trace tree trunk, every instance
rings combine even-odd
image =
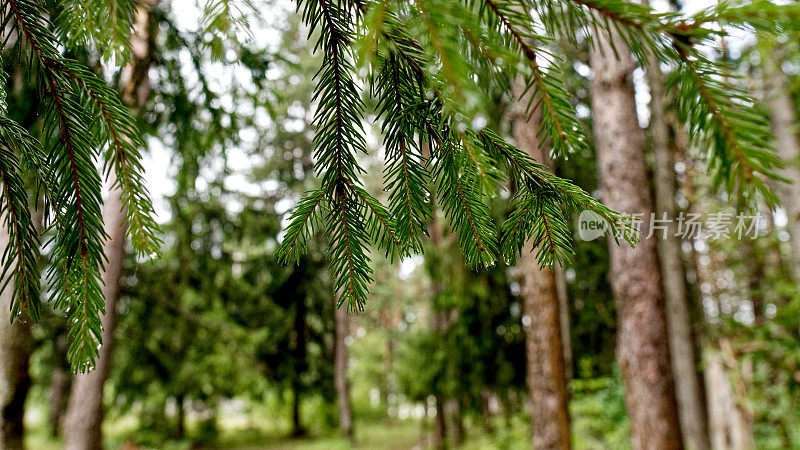
[[[50,409],[48,417],[48,422],[50,425],[51,436],[55,438],[59,437],[61,432],[60,426],[64,411],[64,399],[67,382],[66,372],[60,367],[54,370],[51,376],[50,391]]]
[[[301,390],[298,383],[292,383],[292,404],[291,415],[292,429],[290,433],[290,437],[297,438],[305,435],[305,431],[302,426],[300,414],[301,398]]]
[[[176,403],[176,422],[175,431],[174,435],[176,440],[182,440],[185,436],[185,409],[184,407],[185,399],[183,395],[177,395],[175,399]]]
[[[24,406],[31,383],[29,372],[29,360],[31,349],[31,329],[29,319],[23,316],[11,323],[10,313],[12,292],[14,287],[12,278],[0,293],[0,449],[5,450],[24,449]],[[6,230],[3,226],[0,230],[0,252],[4,252],[6,247],[9,243],[9,237]]]
[[[445,413],[443,405],[443,399],[436,395],[435,400],[435,431],[433,441],[433,448],[438,449],[445,448],[445,444],[447,439],[447,428],[445,418]]]
[[[765,272],[764,262],[761,256],[757,252],[753,242],[747,240],[743,246],[743,253],[745,257],[745,264],[747,271],[747,294],[749,294],[753,317],[753,326],[762,326],[766,318],[765,313],[765,289],[769,288],[764,286]]]
[[[522,251],[517,263],[520,276],[521,294],[525,319],[523,323],[526,336],[527,380],[532,408],[532,447],[539,449],[570,449],[568,402],[561,323],[560,305],[554,269],[550,267],[541,267],[536,260],[533,244],[529,242]],[[518,146],[539,162],[547,164],[549,160],[546,148],[540,144],[537,134],[541,121],[540,112],[536,111],[529,119],[522,109],[528,104],[528,98],[520,98],[514,121],[514,137]],[[519,82],[515,85],[516,94],[521,94],[524,89]]]
[[[352,413],[350,399],[350,389],[347,377],[348,355],[345,340],[348,334],[348,318],[345,305],[335,309],[335,356],[334,360],[335,378],[335,386],[339,405],[340,415],[339,419],[341,431],[352,440],[353,436],[353,432]]]
[[[295,338],[291,349],[293,358],[295,363],[294,371],[294,375],[291,380],[291,389],[293,394],[292,405],[292,422],[293,426],[291,436],[298,437],[305,435],[306,431],[302,426],[300,413],[301,403],[301,396],[303,392],[303,386],[300,381],[302,376],[309,370],[308,359],[308,331],[307,327],[308,313],[306,298],[301,298],[296,301],[293,321],[293,331]]]
[[[454,398],[447,401],[445,405],[445,411],[449,419],[449,427],[452,431],[452,443],[454,447],[459,447],[463,444],[465,437],[465,430],[463,420],[463,413],[461,404],[461,400],[457,398]]]
[[[570,308],[568,294],[568,289],[563,268],[557,264],[554,268],[554,274],[556,281],[556,288],[558,297],[562,346],[565,371],[565,381],[568,386],[573,377],[573,359],[570,328]],[[567,404],[569,404],[570,396],[569,390],[567,393]]]
[[[52,438],[61,436],[61,424],[65,410],[65,400],[68,393],[70,378],[69,372],[65,368],[67,365],[65,355],[67,344],[67,338],[65,334],[60,334],[56,339],[56,356],[57,360],[56,365],[51,375],[49,399],[50,407],[48,419]]]
[[[650,125],[653,137],[655,162],[654,167],[654,184],[656,217],[660,219],[668,218],[666,236],[660,233],[651,238],[656,239],[665,295],[671,359],[676,389],[682,433],[690,449],[705,450],[710,448],[707,418],[697,366],[697,360],[687,290],[687,279],[681,251],[681,244],[675,219],[677,215],[675,162],[669,143],[669,130],[664,103],[665,97],[663,75],[657,58],[651,52],[647,72],[651,95],[650,112]]]
[[[434,426],[435,426],[432,445],[436,449],[446,448],[448,431],[445,417],[444,404],[445,400],[437,379],[434,383],[432,395],[435,409]],[[442,332],[446,327],[446,319],[443,313],[436,308],[436,298],[442,291],[443,287],[439,277],[435,277],[431,282],[429,298],[429,322],[431,331],[435,333]],[[438,209],[434,207],[432,220],[428,225],[431,246],[437,251],[442,251],[445,244],[444,233]],[[433,205],[437,205],[435,190],[431,190],[429,194]],[[423,148],[423,153],[426,158],[431,154],[429,148],[426,144]]]
[[[714,450],[747,450],[755,448],[753,437],[752,424],[747,415],[739,406],[736,401],[736,396],[725,365],[722,353],[718,351],[706,350],[704,354],[709,400],[710,425],[712,442]]]
[[[103,206],[103,217],[105,230],[109,237],[105,244],[104,252],[108,259],[102,278],[104,283],[105,313],[102,319],[102,335],[103,345],[100,349],[94,370],[74,377],[66,416],[65,447],[70,450],[85,450],[102,448],[103,391],[110,370],[116,317],[116,308],[120,293],[120,283],[125,255],[125,247],[127,226],[119,189],[111,189]],[[121,77],[124,81],[123,100],[128,107],[142,107],[149,94],[149,84],[148,71],[151,65],[155,37],[151,34],[151,10],[158,0],[146,0],[140,3],[134,17],[134,33],[131,37],[131,62],[123,69]]]
[[[496,432],[493,421],[495,419],[491,409],[491,399],[492,393],[488,388],[484,387],[481,391],[481,420],[486,434],[491,437],[494,437]]]
[[[762,54],[763,68],[765,80],[765,98],[769,107],[778,156],[788,165],[779,173],[787,179],[788,183],[777,183],[776,190],[785,208],[788,220],[787,229],[790,235],[792,255],[795,267],[800,267],[800,143],[798,143],[798,124],[793,102],[787,89],[786,76],[781,69],[781,64],[784,58],[779,44],[775,44],[767,54]]]
[[[665,305],[657,252],[654,239],[644,239],[634,249],[624,243],[618,245],[610,238],[611,256],[611,285],[616,300],[618,329],[617,356],[624,382],[627,411],[630,419],[633,448],[683,449],[670,357]],[[622,40],[616,34],[612,37],[602,31],[596,37],[591,54],[591,62],[594,73],[591,85],[594,128],[602,200],[609,207],[628,214],[641,214],[643,229],[648,230],[652,209],[644,153],[644,132],[638,125],[632,78],[634,64]],[[617,52],[610,47],[612,38]]]

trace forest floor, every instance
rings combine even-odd
[[[215,445],[194,446],[187,441],[172,441],[146,448],[154,448],[167,450],[212,449],[253,450],[424,450],[432,449],[432,428],[429,423],[424,428],[419,420],[410,419],[406,420],[389,420],[357,421],[356,426],[355,441],[354,446],[345,438],[335,434],[313,434],[302,438],[276,437],[272,438],[260,432],[236,430],[222,430]],[[497,424],[492,435],[487,434],[484,428],[475,424],[467,424],[467,435],[464,443],[460,448],[464,450],[484,450],[491,449],[504,450],[529,449],[529,443],[525,417],[512,417]],[[32,424],[28,427],[27,448],[39,450],[55,450],[63,448],[63,442],[50,437],[45,427]],[[587,438],[585,420],[578,419],[577,427],[584,431],[577,435],[573,433],[575,448],[589,450],[609,448],[607,440]],[[129,450],[137,447],[130,446],[129,441],[121,442],[112,436],[107,443],[107,448]],[[618,448],[627,448],[624,444]]]
[[[346,438],[336,435],[319,435],[313,434],[307,437],[299,438],[277,437],[271,438],[260,433],[222,430],[216,445],[193,447],[187,442],[172,442],[154,447],[173,450],[196,448],[246,450],[340,450],[352,449],[375,450],[398,450],[425,449],[430,439],[429,430],[422,427],[418,420],[393,421],[384,420],[372,422],[357,422],[354,446]],[[26,440],[27,448],[39,450],[55,450],[63,448],[63,440],[51,438],[47,429],[38,423],[28,425]],[[134,448],[118,442],[108,442],[110,448]]]
[[[245,450],[341,450],[352,449],[375,450],[381,449],[394,450],[422,449],[428,447],[423,443],[428,439],[427,432],[417,420],[392,421],[382,420],[367,422],[357,422],[355,429],[355,445],[351,444],[346,438],[336,435],[326,436],[312,436],[294,439],[286,438],[280,438],[273,441],[262,442],[254,445],[235,445],[236,437],[222,438],[223,442],[230,439],[230,445],[221,445],[213,448],[222,449]]]
[[[131,442],[150,442],[154,444],[140,448],[153,448],[166,450],[213,449],[256,450],[426,450],[432,447],[433,426],[429,419],[425,424],[419,419],[386,419],[362,411],[355,425],[355,440],[353,444],[333,430],[314,423],[322,420],[313,405],[309,404],[309,414],[304,423],[312,424],[307,438],[286,438],[290,426],[284,414],[276,415],[274,409],[268,406],[245,415],[223,411],[217,421],[217,432],[202,440],[210,444],[194,445],[188,439],[163,441],[163,434],[152,434],[139,429],[135,420],[125,416],[111,420],[104,426],[107,449],[135,449]],[[573,448],[577,450],[630,449],[628,422],[625,416],[623,390],[618,380],[607,379],[573,380],[573,397],[570,405]],[[480,421],[479,416],[469,415],[465,421],[466,438],[461,448],[465,450],[513,450],[530,448],[529,437],[530,417],[524,414],[497,415],[490,428]],[[39,450],[55,450],[63,448],[63,442],[50,436],[46,421],[46,410],[41,401],[31,402],[26,419],[27,434],[26,439],[27,448]],[[187,432],[196,438],[201,433],[196,424],[191,424]]]

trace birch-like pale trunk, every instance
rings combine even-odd
[[[734,387],[730,380],[730,369],[726,367],[724,354],[722,350],[705,349],[704,355],[706,383],[708,387],[708,399],[712,445],[715,450],[748,450],[756,448],[753,436],[753,424],[749,416],[736,401],[737,397]]]
[[[782,71],[781,66],[783,59],[782,48],[776,43],[767,55],[762,55],[765,89],[765,99],[769,108],[772,127],[778,156],[786,163],[786,167],[779,173],[789,181],[776,184],[776,190],[781,200],[788,219],[787,230],[790,236],[793,266],[800,267],[800,144],[798,140],[798,123],[794,104],[787,88],[786,74]],[[795,269],[795,276],[799,275]]]

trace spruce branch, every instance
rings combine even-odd
[[[308,245],[314,231],[320,228],[320,219],[319,210],[323,207],[325,197],[328,192],[327,187],[322,187],[305,192],[300,200],[293,210],[288,220],[288,225],[277,254],[279,260],[285,264],[291,261],[299,264],[300,256],[308,252]]]
[[[375,243],[393,257],[421,250],[420,238],[432,213],[432,199],[426,195],[426,186],[433,180],[437,198],[468,262],[478,268],[493,264],[499,254],[512,263],[527,242],[533,242],[540,264],[564,263],[571,254],[570,214],[589,208],[609,222],[609,233],[616,241],[621,235],[632,246],[636,238],[631,220],[608,208],[569,181],[558,177],[475,119],[494,81],[503,87],[521,65],[530,101],[527,111],[541,110],[544,122],[537,132],[541,141],[552,141],[555,155],[587,147],[588,140],[558,73],[559,59],[545,47],[549,40],[533,32],[538,20],[552,35],[563,34],[574,40],[602,32],[616,32],[628,48],[612,51],[630,51],[642,62],[653,51],[664,61],[676,63],[678,73],[694,73],[691,86],[682,80],[683,89],[695,91],[684,107],[686,121],[727,121],[727,125],[706,126],[709,135],[691,134],[719,144],[709,155],[736,176],[721,179],[726,186],[748,182],[765,198],[769,191],[756,185],[776,164],[769,154],[756,149],[765,136],[760,131],[744,144],[735,127],[750,117],[742,111],[747,97],[719,98],[726,89],[713,78],[693,49],[715,34],[710,28],[689,24],[673,14],[657,14],[647,7],[618,0],[485,0],[456,3],[439,0],[340,2],[319,0],[302,2],[305,20],[320,37],[316,46],[324,53],[326,64],[319,72],[316,154],[322,186],[300,202],[291,217],[282,254],[297,257],[323,209],[338,289],[351,307],[362,308],[371,274],[366,247]],[[365,151],[360,125],[365,111],[355,91],[352,44],[360,41],[360,64],[367,72],[386,149],[385,179],[390,201],[387,209],[361,187],[355,154]],[[499,240],[486,204],[506,181],[516,187],[509,216],[502,226]],[[763,125],[752,120],[755,131]]]
[[[554,69],[545,74],[537,58],[537,53],[546,54],[556,64],[560,62],[555,56],[543,49],[533,47],[535,43],[549,40],[529,32],[533,19],[529,14],[522,12],[519,3],[502,0],[483,0],[486,6],[510,35],[510,42],[513,47],[518,48],[524,58],[528,63],[528,70],[525,74],[526,87],[521,96],[530,93],[526,111],[529,116],[539,109],[543,112],[542,124],[537,134],[541,146],[547,145],[548,141],[543,135],[549,137],[552,144],[552,153],[557,157],[566,153],[585,150],[589,141],[584,128],[577,119],[573,106],[570,102],[569,95],[563,88],[563,83]]]
[[[687,124],[688,134],[692,144],[699,148],[706,148],[706,155],[715,189],[723,187],[729,196],[737,199],[740,205],[751,203],[760,198],[772,209],[781,202],[767,185],[765,178],[784,181],[777,173],[777,169],[783,167],[783,163],[773,150],[769,121],[753,109],[754,103],[746,92],[731,83],[732,74],[725,72],[728,77],[720,77],[720,67],[697,53],[693,58],[685,54],[682,63],[671,76],[669,84],[679,90],[678,107],[682,121]]]
[[[306,239],[307,222],[321,202],[326,202],[329,212],[325,225],[331,239],[328,246],[335,287],[340,294],[339,305],[346,303],[351,310],[361,311],[366,300],[367,286],[372,280],[366,249],[372,238],[389,254],[400,254],[399,242],[388,212],[360,187],[359,174],[363,172],[356,159],[356,153],[367,153],[361,123],[364,108],[354,80],[351,43],[354,37],[354,14],[361,14],[360,6],[356,3],[327,0],[309,0],[297,3],[303,7],[303,17],[310,29],[310,33],[319,32],[316,48],[324,50],[323,64],[317,74],[317,88],[313,97],[318,105],[314,121],[318,129],[314,138],[316,163],[315,170],[322,178],[322,188],[311,197],[301,201],[302,211],[293,213],[290,239],[283,241],[280,254],[297,256]]]
[[[23,162],[35,171],[53,215],[55,232],[52,238],[52,262],[47,276],[53,287],[52,299],[56,307],[66,310],[71,322],[69,357],[74,369],[82,371],[91,368],[98,353],[102,328],[100,317],[104,311],[104,302],[101,286],[100,273],[105,263],[103,244],[107,238],[103,225],[101,209],[101,180],[96,165],[104,147],[106,168],[113,166],[118,172],[116,183],[122,190],[123,205],[131,225],[129,229],[133,244],[140,252],[151,253],[157,249],[156,226],[152,216],[152,206],[142,179],[139,149],[142,145],[134,120],[109,86],[95,74],[76,62],[63,57],[58,49],[61,45],[39,4],[31,0],[9,0],[1,12],[1,22],[10,24],[6,32],[16,31],[20,38],[17,44],[27,48],[32,62],[31,70],[41,87],[44,99],[44,131],[47,157],[40,156],[38,142],[30,141],[23,156]]]
[[[421,251],[420,235],[426,235],[426,224],[431,216],[430,207],[427,203],[424,187],[429,176],[424,166],[423,158],[415,137],[414,121],[410,116],[410,107],[424,99],[424,93],[420,88],[422,81],[422,72],[410,64],[393,50],[381,63],[381,69],[373,83],[373,95],[378,98],[378,119],[383,121],[381,128],[383,134],[387,161],[385,170],[386,188],[389,192],[389,207],[392,215],[395,219],[395,227],[401,248],[408,248],[412,253]]]
[[[60,9],[53,20],[58,40],[65,43],[68,48],[86,48],[101,54],[104,59],[121,65],[130,58],[130,47],[129,38],[134,14],[136,10],[136,0],[94,0],[90,2],[84,1],[59,2]]]
[[[0,215],[5,234],[9,237],[0,260],[2,268],[0,275],[0,290],[4,290],[13,279],[13,286],[10,310],[11,321],[24,314],[35,321],[39,320],[41,311],[40,292],[39,250],[40,246],[38,233],[34,227],[28,205],[27,191],[21,176],[21,166],[17,155],[29,153],[32,139],[18,124],[5,117],[5,108],[0,105]]]

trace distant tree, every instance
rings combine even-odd
[[[512,393],[524,389],[525,364],[524,335],[521,325],[522,309],[519,298],[511,292],[511,281],[508,268],[504,266],[478,271],[469,268],[451,239],[427,249],[424,267],[431,284],[429,304],[424,306],[432,323],[422,327],[415,327],[400,341],[398,351],[398,381],[401,392],[413,401],[426,401],[429,395],[436,395],[443,414],[448,400],[459,406],[450,421],[451,428],[441,435],[442,446],[448,443],[458,445],[459,436],[463,438],[463,416],[472,413],[484,414],[484,394],[488,391],[506,398]]]

